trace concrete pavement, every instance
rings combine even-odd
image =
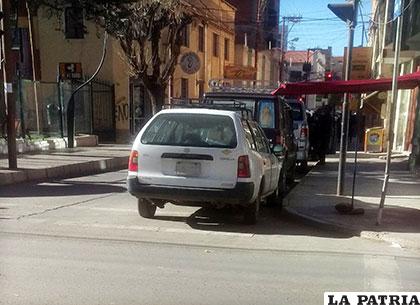
[[[268,304],[314,305],[322,304],[324,291],[417,291],[420,275],[419,259],[377,255],[318,252],[270,251],[216,248],[156,243],[50,236],[0,234],[3,246],[0,250],[0,261],[2,268],[0,279],[0,296],[2,304],[24,305],[55,304],[61,305],[114,304],[160,304],[164,305],[185,304],[239,304],[243,305]]]
[[[7,185],[32,181],[45,181],[60,178],[67,178],[94,174],[102,172],[120,170],[126,168],[130,149],[130,145],[102,145],[94,147],[78,147],[78,148],[31,154],[22,154],[18,156],[18,170],[9,170],[7,157],[0,159],[0,185]]]
[[[355,207],[364,209],[365,213],[361,215],[341,215],[335,210],[335,205],[339,203],[350,203],[353,167],[352,161],[353,155],[348,155],[347,173],[345,182],[346,190],[345,196],[336,196],[338,157],[334,156],[328,157],[326,165],[316,165],[289,194],[284,201],[285,210],[290,214],[322,227],[346,232],[368,238],[380,239],[392,243],[395,247],[420,248],[420,179],[413,176],[408,172],[408,165],[407,158],[394,158],[392,161],[390,182],[381,225],[376,225],[377,215],[384,174],[385,160],[362,153],[358,163],[358,170],[355,191]]]
[[[141,218],[137,213],[136,199],[128,194],[125,188],[126,170],[89,176],[35,183],[16,184],[0,188],[0,304],[227,304],[321,304],[324,291],[417,291],[420,281],[420,250],[396,248],[388,243],[310,226],[300,220],[291,219],[276,208],[262,207],[259,222],[254,226],[243,225],[240,210],[218,209],[177,206],[169,204],[163,209],[158,209],[154,219]]]

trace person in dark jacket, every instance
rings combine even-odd
[[[332,125],[331,127],[332,122],[330,106],[324,105],[316,111],[317,123],[316,130],[317,128],[318,142],[318,152],[320,164],[325,164],[325,158],[329,148],[331,133]]]

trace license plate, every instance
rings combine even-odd
[[[176,175],[181,176],[191,177],[195,177],[200,176],[201,170],[201,164],[197,162],[184,162],[180,161],[176,163]]]

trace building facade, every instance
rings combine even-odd
[[[280,52],[278,48],[280,45],[279,20],[280,8],[280,0],[267,0],[265,7],[262,5],[263,1],[259,0],[244,1],[240,0],[227,0],[237,8],[235,22],[235,69],[250,72],[254,71],[253,79],[263,80],[269,83],[278,84],[279,76]]]
[[[372,9],[373,21],[370,30],[370,45],[372,48],[372,73],[373,78],[392,77],[394,54],[394,46],[396,27],[397,2],[392,0],[384,1],[372,0]],[[394,129],[395,134],[393,148],[395,151],[411,153],[412,168],[420,166],[420,117],[419,96],[418,89],[414,90],[399,90],[394,121],[395,122]],[[401,51],[398,70],[400,75],[411,73],[420,70],[420,0],[415,0],[411,1],[403,0],[401,4],[403,15],[402,36]],[[389,128],[389,120],[387,116],[389,109],[387,101],[391,98],[390,92],[384,92],[372,96],[371,99],[375,99],[382,109],[381,114],[384,120],[384,127]]]
[[[284,55],[284,79],[288,82],[311,81],[324,81],[326,72],[331,70],[331,65],[332,59],[331,52],[331,48],[326,49],[315,49],[286,51]],[[315,109],[323,104],[328,103],[328,96],[320,95],[306,95],[305,99],[306,107],[309,109]]]
[[[93,75],[101,58],[104,34],[103,30],[95,24],[83,18],[83,12],[74,11],[68,12],[66,8],[61,16],[52,15],[50,11],[42,7],[31,16],[31,25],[27,14],[24,1],[19,1],[16,25],[20,43],[14,52],[22,80],[21,101],[28,113],[25,118],[27,130],[34,131],[38,128],[44,134],[59,134],[60,128],[65,130],[66,123],[65,108],[71,93],[83,80]],[[150,99],[140,83],[131,77],[129,68],[118,41],[111,37],[107,41],[107,52],[104,63],[95,81],[76,95],[76,132],[98,134],[105,141],[130,142],[151,115]],[[194,52],[199,59],[199,68],[197,72],[185,71],[178,64],[172,77],[166,93],[168,103],[171,98],[198,99],[208,89],[208,81],[213,78],[223,78],[225,65],[233,65],[235,58],[235,7],[223,0],[209,0],[204,3],[200,1],[190,1],[201,14],[197,14],[184,31],[180,59],[185,53]],[[30,55],[32,44],[34,56]],[[33,70],[36,76],[33,83]],[[32,35],[28,34],[30,26]]]

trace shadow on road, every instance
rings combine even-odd
[[[247,225],[243,224],[243,208],[239,207],[227,207],[219,209],[209,207],[201,208],[188,217],[163,215],[156,215],[155,219],[163,221],[181,222],[186,223],[192,228],[197,230],[219,232],[268,235],[296,235],[315,236],[329,238],[350,238],[356,235],[352,234],[325,229],[320,229],[310,224],[303,223],[302,220],[291,217],[279,207],[268,207],[264,205],[261,208],[257,225]],[[297,171],[296,180],[288,186],[287,194],[295,187],[299,184],[300,179],[306,175],[316,163],[311,161],[311,165],[304,170]]]
[[[304,224],[299,220],[291,218],[278,207],[274,208],[262,207],[257,225],[247,225],[243,224],[243,210],[239,207],[236,208],[228,207],[221,209],[207,207],[201,208],[188,217],[180,216],[156,215],[155,219],[163,221],[187,223],[192,229],[206,231],[235,233],[265,235],[296,235],[315,236],[329,238],[350,238],[355,235],[331,230],[320,229],[310,225]]]
[[[94,181],[96,182],[87,182],[72,180],[67,181],[63,180],[58,182],[38,183],[29,183],[4,187],[0,187],[0,198],[5,197],[15,198],[34,197],[70,196],[83,195],[89,195],[113,193],[119,193],[126,192],[125,181],[119,181],[112,184],[108,182]]]

